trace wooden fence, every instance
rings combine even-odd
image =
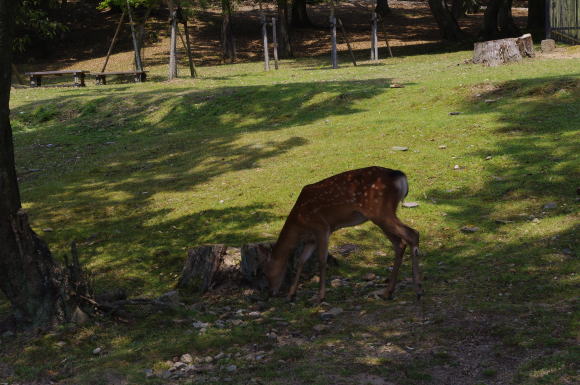
[[[570,43],[580,44],[580,0],[546,0],[546,13],[547,17],[546,24],[546,32],[547,38],[551,38],[557,40]]]

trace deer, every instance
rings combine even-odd
[[[419,233],[399,220],[395,214],[398,206],[408,194],[408,184],[407,177],[402,171],[375,166],[344,172],[305,186],[300,193],[284,224],[271,253],[264,264],[263,271],[268,283],[271,295],[278,295],[286,273],[290,256],[300,241],[304,243],[303,251],[299,257],[295,274],[288,293],[288,300],[293,301],[296,295],[298,284],[304,264],[317,249],[319,264],[319,285],[318,302],[324,301],[326,292],[326,266],[330,235],[338,229],[355,226],[370,221],[379,227],[390,241],[395,253],[395,258],[388,285],[382,295],[389,300],[393,298],[399,269],[407,246],[411,248],[413,280],[418,301],[423,295],[419,266]]]

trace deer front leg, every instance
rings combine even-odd
[[[293,282],[288,294],[288,300],[292,301],[295,299],[297,288],[302,270],[305,263],[309,259],[313,252],[316,244],[310,243],[304,244],[304,248],[299,258],[297,268]]]
[[[328,230],[323,233],[319,234],[317,241],[319,264],[320,279],[319,294],[318,298],[319,302],[323,302],[325,298],[326,271],[327,264],[328,246],[330,234]]]

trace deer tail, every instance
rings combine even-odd
[[[397,176],[395,180],[395,186],[396,186],[399,193],[399,202],[403,202],[406,197],[408,194],[408,183],[406,175],[404,173],[400,172]]]

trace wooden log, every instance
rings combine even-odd
[[[117,40],[118,36],[119,33],[123,24],[124,18],[126,13],[126,9],[124,8],[120,19],[116,29],[110,46],[107,53],[105,61],[102,68],[101,68],[100,72],[104,72],[108,63],[111,54],[114,46]]]
[[[356,60],[347,34],[343,24],[340,18],[337,18],[337,21],[342,33],[344,39],[347,45],[350,56],[354,66],[357,66]]]
[[[186,40],[186,47],[188,55],[190,67],[190,73],[192,78],[196,78],[197,77],[197,73],[195,65],[191,51],[191,46],[188,27],[187,21],[186,19],[183,23],[184,27],[184,32]]]
[[[228,247],[222,244],[214,245],[200,246],[188,250],[188,256],[180,277],[177,284],[177,288],[180,292],[190,294],[202,294],[226,282],[234,282],[239,281],[239,253],[228,253]]]
[[[135,30],[133,19],[131,11],[131,7],[129,1],[130,0],[127,0],[127,11],[129,18],[131,30],[132,39],[133,43],[135,60],[135,66],[137,71],[143,71],[143,67],[141,59],[140,50],[139,45],[137,41]]]

